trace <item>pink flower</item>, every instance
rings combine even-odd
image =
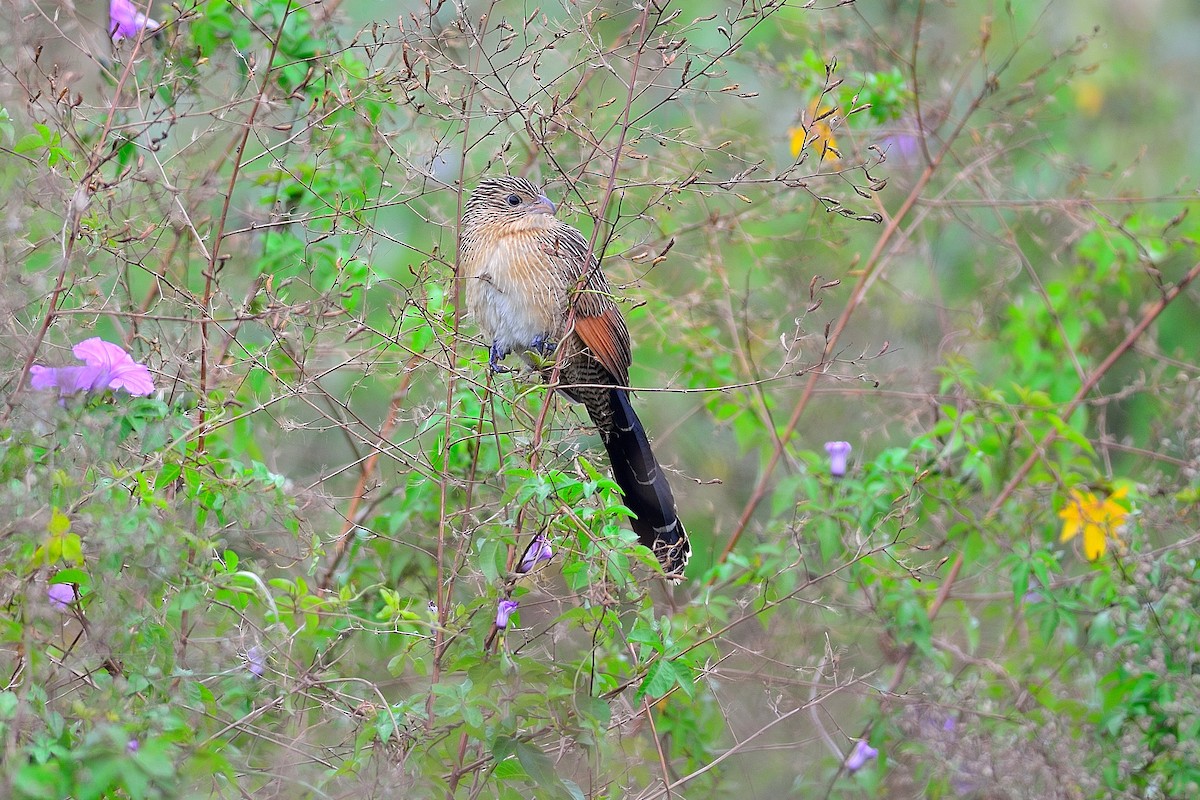
[[[77,594],[75,588],[71,584],[63,583],[55,583],[48,587],[47,593],[50,604],[56,611],[65,612],[70,608],[68,607],[77,600]]]
[[[136,362],[119,346],[106,342],[96,336],[77,344],[73,349],[74,355],[85,362],[86,366],[51,367],[35,365],[30,368],[31,384],[35,390],[46,390],[57,389],[62,395],[71,395],[80,392],[99,392],[108,389],[124,389],[132,395],[150,395],[155,389],[148,368]]]
[[[113,41],[119,42],[126,38],[136,38],[140,31],[144,29],[148,32],[152,32],[160,27],[160,23],[150,18],[139,10],[130,0],[110,0],[110,21],[108,30]]]

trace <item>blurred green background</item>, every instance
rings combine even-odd
[[[1191,2],[882,3],[437,4],[264,0],[140,4],[163,28],[113,44],[106,4],[17,1],[0,9],[0,175],[6,234],[0,238],[0,480],[2,602],[0,715],[6,792],[23,797],[345,796],[568,797],[1188,797],[1200,791],[1196,513],[1200,428],[1196,191],[1200,7]],[[648,552],[633,545],[596,436],[582,414],[529,373],[488,375],[485,344],[457,306],[454,260],[460,204],[481,176],[508,171],[540,182],[569,222],[596,238],[633,334],[636,404],[670,477],[696,553],[683,586],[665,586]],[[99,334],[150,367],[159,391],[149,399],[105,392],[64,399],[29,388],[31,365],[72,365],[71,345]],[[539,532],[555,546],[555,560],[530,577],[513,572],[525,546]],[[823,445],[843,439],[854,447],[847,476],[832,477]],[[508,631],[494,629],[498,600],[522,603]],[[77,593],[68,608],[47,599],[56,583]],[[1062,541],[1073,513],[1092,529]]]

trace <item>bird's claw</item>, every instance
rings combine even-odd
[[[529,345],[529,349],[544,357],[553,354],[557,347],[557,342],[545,335],[539,334],[532,339]]]
[[[509,372],[510,368],[502,366],[500,362],[508,355],[509,351],[501,347],[498,342],[494,341],[489,350],[489,368],[495,373],[500,373]]]

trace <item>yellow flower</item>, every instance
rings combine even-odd
[[[1125,497],[1128,491],[1127,487],[1120,487],[1101,502],[1092,492],[1071,489],[1069,502],[1057,514],[1064,522],[1060,540],[1065,542],[1073,538],[1082,531],[1085,557],[1094,561],[1106,552],[1109,537],[1121,547],[1118,531],[1124,526],[1129,510],[1117,502]]]
[[[789,128],[791,153],[796,159],[806,147],[812,148],[821,158],[836,162],[840,157],[830,123],[836,115],[837,108],[818,108],[821,98],[817,97],[811,104],[801,120],[801,126]]]

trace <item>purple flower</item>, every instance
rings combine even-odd
[[[77,592],[73,585],[65,583],[56,583],[49,586],[47,592],[50,605],[57,610],[61,612],[66,612],[71,604],[77,600]]]
[[[855,743],[854,748],[846,758],[844,764],[847,770],[852,773],[862,768],[868,762],[874,759],[878,756],[878,750],[869,746],[865,741],[860,740]]]
[[[135,738],[131,738],[127,744],[127,752],[130,754],[136,753],[139,749],[140,745],[139,741]]]
[[[136,362],[121,347],[104,341],[97,336],[74,345],[73,354],[85,362],[86,366],[49,367],[35,364],[30,368],[31,386],[36,390],[47,390],[56,389],[63,395],[71,395],[81,392],[99,392],[108,389],[124,389],[132,395],[150,395],[155,389],[148,368]]]
[[[113,41],[118,43],[125,38],[136,38],[140,31],[144,29],[151,32],[160,27],[160,23],[150,18],[139,10],[130,0],[110,0],[110,21],[108,30]]]
[[[247,664],[246,665],[247,670],[256,677],[260,677],[264,674],[266,663],[265,653],[260,646],[254,645],[247,650],[245,656]]]
[[[511,614],[517,609],[519,602],[515,600],[504,599],[499,601],[495,622],[496,627],[500,629],[506,628]]]
[[[835,477],[841,477],[845,475],[847,470],[847,458],[851,452],[852,448],[849,442],[841,441],[832,441],[825,443],[825,449],[830,458],[830,474]]]
[[[524,574],[530,572],[538,563],[552,559],[554,552],[544,534],[538,534],[527,548],[520,563],[517,568],[517,573]]]

